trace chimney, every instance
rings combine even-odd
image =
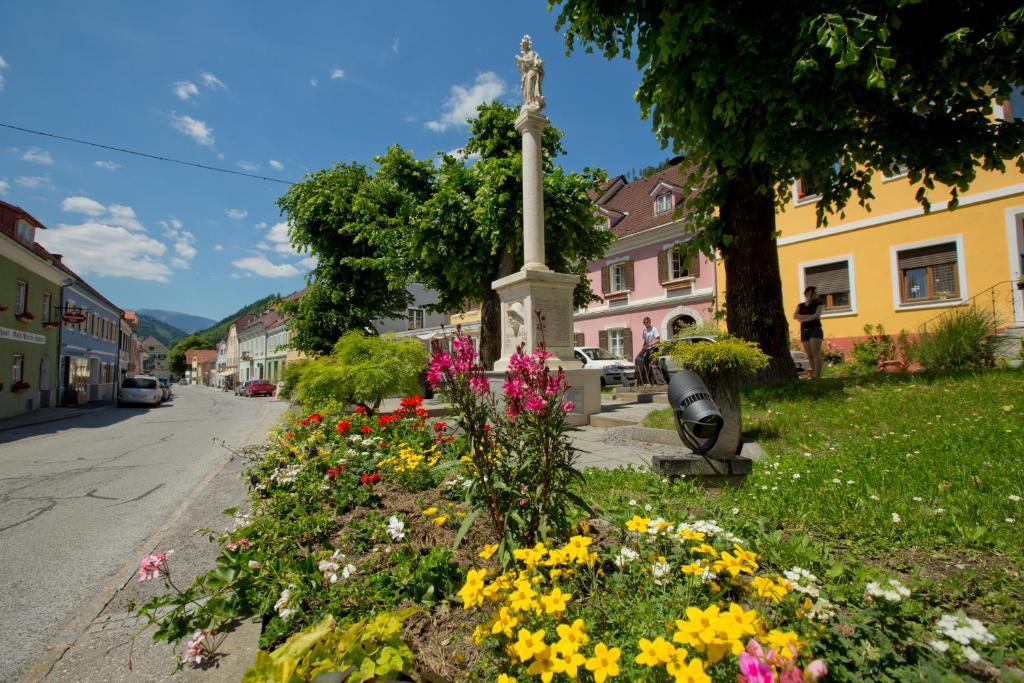
[[[62,254],[54,253],[50,254],[52,260],[54,264],[59,266],[62,265]]]

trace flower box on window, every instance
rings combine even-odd
[[[16,393],[21,393],[27,391],[30,387],[29,383],[22,381],[17,381],[12,384],[11,388],[11,392]]]
[[[34,320],[35,316],[29,311],[24,312],[16,315],[16,319],[22,322],[26,322]]]
[[[42,323],[43,327],[51,328],[55,328],[60,326],[60,320],[53,320],[46,322]]]

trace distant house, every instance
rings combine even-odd
[[[185,366],[190,372],[190,384],[209,386],[215,386],[215,367],[217,359],[217,351],[214,349],[190,349],[185,354]]]
[[[169,351],[165,345],[154,337],[150,336],[142,340],[141,344],[143,356],[142,365],[142,374],[151,375],[163,379],[170,379],[169,360]]]

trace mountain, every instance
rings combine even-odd
[[[146,315],[160,322],[183,331],[188,334],[205,329],[215,324],[217,322],[208,318],[172,311],[156,309],[139,309],[138,313]]]
[[[241,316],[247,313],[259,314],[268,309],[281,298],[279,294],[271,294],[246,306],[216,322],[210,320],[211,325],[194,333],[213,344],[215,344],[225,336],[230,325]]]
[[[159,340],[169,348],[176,341],[188,335],[188,333],[172,325],[167,324],[156,318],[140,311],[139,313],[139,325],[138,332],[140,339],[152,336]]]

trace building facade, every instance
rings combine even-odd
[[[273,382],[282,381],[284,368],[287,362],[288,344],[291,337],[287,317],[278,316],[264,323],[267,335],[266,352],[267,379]]]
[[[59,364],[61,405],[78,405],[94,401],[115,401],[118,382],[119,345],[121,330],[122,310],[115,306],[88,284],[75,276],[75,282],[64,288],[61,306],[64,318],[60,338]],[[65,271],[73,276],[74,274],[64,266]]]
[[[252,379],[265,379],[266,337],[265,329],[261,317],[250,316],[243,320],[244,326],[238,328],[239,367],[238,382],[243,383]]]
[[[140,347],[137,331],[138,327],[138,317],[136,312],[125,310],[120,321],[120,338],[118,348],[118,378],[119,382],[125,378],[139,373],[141,366],[139,355]]]
[[[617,356],[631,358],[640,351],[643,319],[649,316],[663,339],[669,339],[685,325],[706,322],[713,316],[716,297],[716,274],[714,264],[703,255],[689,255],[685,245],[695,234],[685,232],[683,216],[676,214],[676,207],[690,191],[680,173],[687,170],[679,161],[649,176],[627,183],[623,176],[610,180],[594,200],[608,228],[616,237],[604,258],[588,263],[591,290],[602,299],[578,311],[574,316],[575,345],[598,346]]]
[[[0,202],[0,419],[55,405],[57,400],[57,355],[61,289],[71,279],[54,263],[50,254],[35,242],[35,231],[46,227],[23,210],[6,202]]]
[[[151,336],[144,339],[140,342],[143,357],[142,364],[142,374],[149,375],[162,379],[170,379],[169,362],[169,351],[165,345],[154,337]]]
[[[185,354],[185,365],[188,370],[189,382],[196,385],[211,386],[216,386],[215,366],[217,359],[217,351],[213,349],[190,349]]]

